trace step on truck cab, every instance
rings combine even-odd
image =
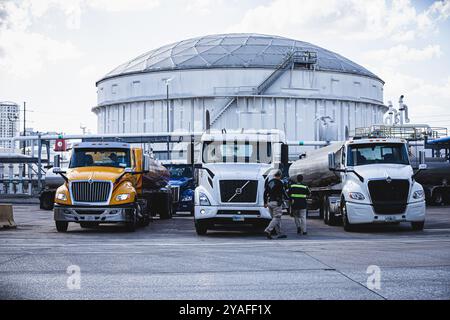
[[[83,227],[89,227],[105,223],[124,223],[129,231],[134,231],[137,226],[145,226],[149,224],[152,212],[151,207],[161,207],[161,216],[171,211],[171,197],[170,188],[166,187],[168,182],[168,171],[148,156],[143,154],[143,150],[132,146],[126,143],[112,142],[84,142],[74,144],[68,169],[63,171],[55,164],[54,172],[61,175],[65,183],[56,190],[54,212],[54,218],[57,230],[62,233],[66,231],[70,222],[78,223]]]
[[[352,231],[357,224],[410,222],[414,230],[423,230],[426,211],[424,189],[415,179],[415,175],[408,156],[407,143],[404,139],[385,138],[377,139],[367,139],[363,138],[336,143],[326,147],[312,151],[303,158],[293,163],[289,170],[289,175],[294,178],[299,174],[303,175],[304,181],[311,189],[311,195],[309,203],[313,209],[319,208],[325,224],[333,225],[342,221],[345,231]],[[427,165],[421,164],[420,169],[425,170]]]
[[[285,140],[284,132],[277,130],[264,130],[254,131],[250,130],[234,131],[212,131],[204,133],[201,138],[201,150],[199,158],[195,165],[198,170],[197,185],[195,192],[195,226],[197,234],[202,235],[206,234],[207,230],[226,225],[250,225],[263,228],[270,222],[271,216],[268,209],[264,208],[264,188],[266,178],[270,175],[272,170],[281,168],[287,165],[288,159],[288,150]]]

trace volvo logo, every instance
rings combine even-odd
[[[231,202],[235,197],[242,194],[243,190],[250,182],[251,181],[247,181],[242,187],[238,188],[235,189],[235,192],[233,196],[229,199],[228,200],[227,202]]]

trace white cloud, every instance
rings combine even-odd
[[[219,4],[223,2],[220,0],[192,0],[187,3],[186,10],[190,13],[201,15],[206,15],[210,13],[214,6],[218,5]]]
[[[363,55],[366,61],[371,61],[371,64],[382,63],[383,65],[394,66],[405,64],[413,62],[425,61],[434,58],[438,58],[442,56],[442,51],[440,45],[429,45],[421,49],[411,48],[403,44],[400,44],[390,48],[375,50],[367,52]]]
[[[397,42],[409,41],[437,31],[436,24],[438,20],[446,19],[448,15],[449,0],[442,2],[435,3],[423,12],[418,13],[410,0],[399,0],[390,2],[383,0],[362,1],[358,0],[305,0],[301,1],[293,0],[275,0],[266,5],[262,5],[248,11],[240,23],[232,27],[232,31],[262,32],[271,34],[285,32],[291,30],[305,36],[311,35],[329,38],[338,36],[343,39],[363,40],[388,39]]]
[[[103,10],[115,12],[126,11],[139,11],[153,9],[160,5],[160,0],[85,0],[84,4],[93,8]]]

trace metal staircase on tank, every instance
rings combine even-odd
[[[255,89],[254,95],[261,95],[265,93],[267,89],[271,87],[286,71],[292,68],[297,65],[307,69],[313,69],[317,61],[317,53],[315,52],[299,50],[290,51],[286,56],[273,72],[260,83]],[[237,96],[236,96],[227,100],[227,101],[217,114],[213,116],[211,122],[212,126],[231,106],[237,100]]]

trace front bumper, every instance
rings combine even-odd
[[[83,207],[65,206],[55,205],[54,210],[54,221],[73,222],[87,222],[110,223],[124,223],[133,221],[135,209],[134,205],[99,207]]]
[[[412,203],[408,204],[404,213],[394,214],[377,214],[375,213],[372,205],[354,203],[354,202],[346,202],[349,222],[352,224],[381,223],[404,222],[420,222],[425,220],[426,209],[425,200],[420,202]]]
[[[210,206],[195,206],[194,216],[196,220],[210,225],[219,224],[228,224],[243,225],[250,224],[254,225],[259,224],[263,225],[268,223],[272,219],[269,210],[263,207],[232,207]]]

